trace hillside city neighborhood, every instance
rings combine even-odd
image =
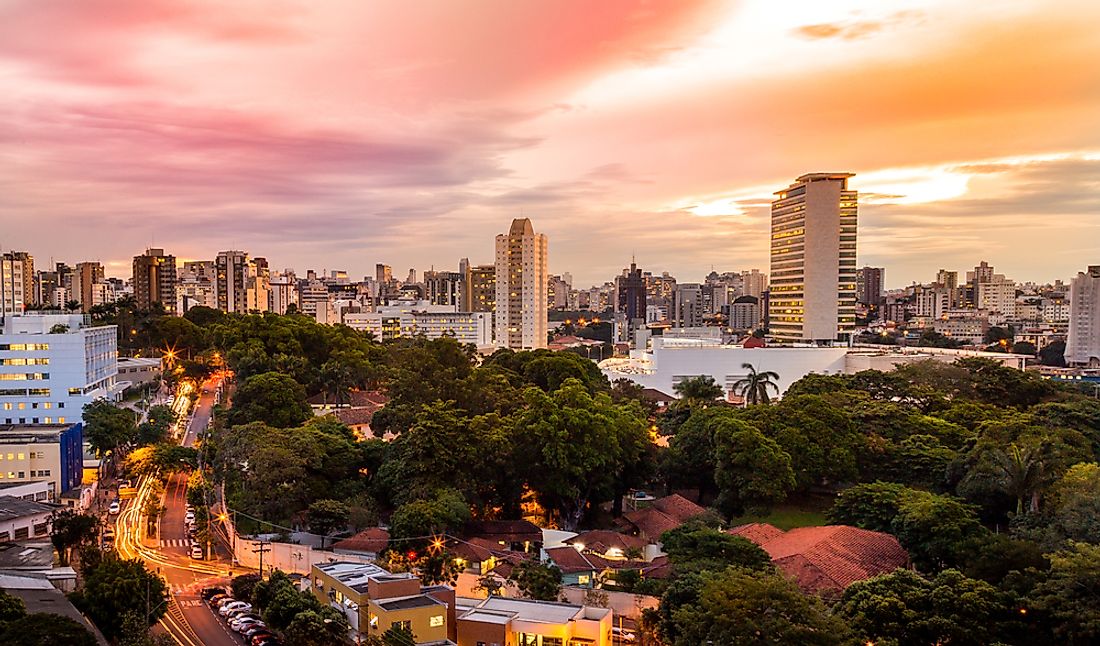
[[[182,263],[161,248],[134,255],[131,279],[106,278],[98,261],[39,268],[27,252],[3,252],[0,389],[0,510],[0,607],[64,615],[69,643],[284,644],[427,644],[552,646],[630,644],[750,643],[752,633],[792,644],[1091,643],[1100,637],[1100,469],[1100,265],[1047,286],[1008,279],[983,260],[964,274],[944,268],[931,283],[887,290],[884,267],[856,267],[858,193],[851,173],[809,173],[777,191],[772,207],[770,270],[712,271],[697,284],[631,265],[603,285],[577,290],[568,273],[548,275],[551,246],[529,218],[516,218],[495,240],[495,262],[395,276],[388,264],[359,281],[340,270],[272,271],[267,259],[236,250]]]

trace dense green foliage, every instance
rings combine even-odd
[[[74,605],[86,613],[105,636],[112,638],[120,636],[125,615],[139,604],[145,605],[148,600],[149,614],[143,618],[149,626],[156,623],[167,611],[168,591],[163,579],[147,569],[140,559],[126,560],[108,554],[94,567],[85,566],[83,588],[71,595]]]

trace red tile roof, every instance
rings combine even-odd
[[[565,541],[566,544],[573,545],[579,544],[584,546],[585,550],[605,555],[609,549],[616,548],[623,552],[632,549],[642,550],[648,544],[646,540],[638,537],[608,530],[594,530],[579,534]]]
[[[671,574],[671,568],[667,554],[655,558],[648,564],[640,570],[641,574],[646,578],[661,579],[669,578]]]
[[[594,554],[586,554],[569,545],[545,550],[548,558],[565,574],[583,572],[600,572],[608,567],[606,560]]]
[[[385,550],[388,545],[390,534],[385,528],[368,528],[351,537],[337,542],[333,545],[333,549],[350,552],[372,553],[377,554]]]
[[[909,555],[892,535],[843,525],[798,528],[783,532],[769,525],[748,525],[730,529],[729,533],[743,536],[758,543],[771,557],[774,564],[787,575],[794,579],[805,592],[824,593],[841,591],[852,583],[908,566]]]
[[[340,408],[334,410],[332,413],[337,419],[348,426],[369,425],[377,409],[365,408]]]
[[[517,543],[528,542],[541,544],[543,538],[541,529],[531,522],[524,520],[480,520],[468,522],[465,527],[465,533],[468,538],[477,537],[496,542],[503,541],[510,543]]]
[[[706,512],[704,508],[677,494],[673,494],[653,501],[646,507],[623,515],[622,520],[634,528],[642,537],[651,541],[657,541],[664,532],[677,528],[690,518]]]

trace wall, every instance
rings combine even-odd
[[[659,604],[660,598],[646,595],[637,595],[625,592],[602,590],[608,597],[607,607],[615,613],[616,617],[620,616],[636,620],[640,618],[642,611],[648,608],[656,609]],[[589,590],[585,588],[563,587],[562,596],[565,601],[577,605],[583,605],[585,595]]]

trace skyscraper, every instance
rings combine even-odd
[[[103,303],[106,299],[106,290],[104,284],[104,270],[101,262],[77,262],[72,278],[71,299],[78,301],[83,312],[87,312],[94,306]]]
[[[139,309],[148,310],[153,302],[161,303],[167,311],[174,314],[177,309],[177,273],[176,260],[173,255],[165,255],[164,249],[150,248],[142,255],[133,257],[133,266],[132,283],[135,300]]]
[[[515,349],[545,348],[547,344],[547,287],[548,281],[547,258],[547,239],[545,235],[535,233],[529,218],[513,219],[509,232],[496,236],[496,261],[495,265],[496,285],[496,341],[499,346]]]
[[[1069,328],[1064,355],[1066,363],[1073,366],[1100,367],[1100,265],[1089,266],[1086,272],[1081,272],[1072,280],[1068,294],[1070,301],[1070,315]]]
[[[771,235],[771,262],[769,296],[769,324],[771,333],[780,341],[828,341],[847,337],[854,329],[856,286],[857,193],[848,189],[849,173],[814,173],[801,176],[789,187],[776,193],[777,198],[772,204]]]
[[[463,311],[474,312],[495,312],[496,294],[496,265],[478,265],[476,266],[467,266],[463,297],[464,301]]]
[[[630,334],[629,338],[633,338],[633,332],[639,325],[644,324],[646,313],[646,284],[641,269],[640,270],[633,261],[628,269],[624,269],[621,275],[616,278],[616,312],[623,314],[627,322]]]
[[[673,291],[672,308],[670,318],[673,327],[680,328],[701,327],[704,323],[705,302],[703,285],[696,283],[682,283],[676,285]]]
[[[883,301],[884,289],[884,268],[867,266],[857,270],[857,302],[872,307],[879,307]]]
[[[16,252],[12,251],[0,255],[0,313],[22,313],[26,307],[36,301],[34,294],[34,281],[33,258],[26,252]]]
[[[219,252],[215,261],[215,277],[214,284],[217,309],[232,313],[245,313],[247,309],[247,302],[246,293],[249,275],[249,262],[247,252],[231,250]]]

